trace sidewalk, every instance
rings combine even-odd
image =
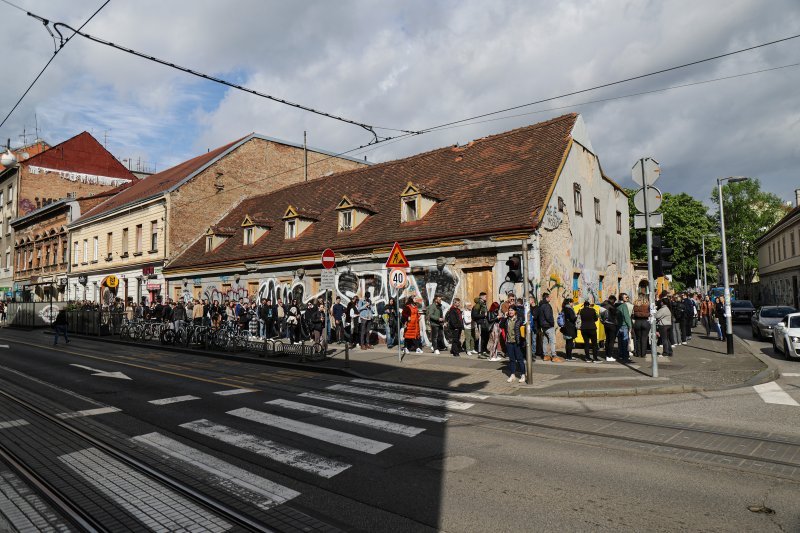
[[[289,358],[262,358],[244,353],[232,354],[158,346],[163,350],[171,350],[285,367],[314,369],[376,380],[468,392],[508,395],[584,397],[696,392],[718,390],[748,386],[775,380],[780,375],[768,357],[762,359],[751,353],[744,342],[735,337],[733,355],[726,355],[726,344],[704,334],[697,328],[690,343],[674,347],[674,357],[658,357],[659,378],[651,378],[652,365],[651,357],[637,358],[629,365],[612,362],[593,363],[577,362],[550,363],[537,358],[533,366],[533,380],[532,384],[507,383],[506,361],[492,362],[472,356],[451,357],[446,351],[436,356],[426,349],[424,354],[410,353],[399,360],[397,349],[388,350],[382,347],[366,350],[354,349],[349,352],[349,366],[345,360],[342,345],[331,345],[337,351],[332,358],[322,362],[301,363]],[[94,338],[101,341],[118,342],[107,338]],[[575,355],[582,356],[584,351],[578,350]]]

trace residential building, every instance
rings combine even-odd
[[[800,288],[798,279],[800,278],[800,188],[795,193],[795,207],[773,226],[766,231],[755,243],[758,249],[758,268],[760,303],[764,305],[782,305],[791,306],[800,309]]]
[[[247,198],[304,180],[304,154],[308,159],[307,174],[309,180],[314,180],[324,175],[364,166],[364,162],[315,149],[304,150],[303,146],[254,133],[146,178],[90,210],[69,225],[72,253],[68,298],[81,300],[84,294],[97,301],[101,290],[93,290],[94,286],[102,287],[103,280],[112,274],[119,279],[118,296],[129,299],[152,301],[165,296],[162,270],[166,262],[178,255],[201,236],[208,226]]]
[[[12,222],[16,218],[23,217],[57,200],[68,198],[86,197],[105,192],[136,181],[136,177],[118,161],[95,139],[88,132],[83,132],[51,148],[43,140],[18,150],[19,154],[16,165],[0,170],[0,259],[0,289],[6,297],[13,297],[22,287],[14,287],[14,250],[16,242]]]
[[[496,301],[510,290],[521,296],[523,285],[508,274],[522,260],[522,240],[529,242],[530,290],[537,296],[549,291],[558,309],[563,298],[600,300],[608,293],[632,290],[633,276],[629,254],[628,203],[624,191],[603,173],[581,116],[573,113],[542,123],[479,139],[462,146],[448,147],[299,184],[243,201],[218,221],[164,269],[169,295],[174,298],[205,298],[218,301],[270,297],[305,301],[322,295],[320,256],[324,249],[333,248],[337,258],[335,293],[346,301],[369,292],[374,302],[386,302],[392,293],[385,264],[393,242],[401,243],[410,261],[409,284],[401,296],[416,296],[426,305],[439,293],[447,306],[457,297],[469,303],[483,291]]]

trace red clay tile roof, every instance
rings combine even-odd
[[[541,123],[477,140],[465,147],[447,147],[407,158],[341,173],[291,186],[272,193],[245,200],[220,221],[219,226],[237,227],[237,235],[244,230],[239,226],[247,213],[259,212],[268,219],[281,220],[289,204],[302,212],[315,211],[320,213],[318,220],[295,239],[286,241],[281,225],[270,230],[252,245],[244,246],[242,238],[230,238],[211,252],[206,253],[204,242],[200,239],[169,264],[166,270],[315,254],[329,247],[339,252],[390,245],[395,241],[411,243],[534,229],[566,150],[577,115],[570,114]],[[442,198],[421,221],[401,224],[400,196],[409,182],[441,192]],[[352,231],[338,233],[338,214],[336,208],[343,196],[352,194],[373,206],[376,211]]]
[[[128,169],[111,154],[90,134],[85,131],[45,151],[31,157],[22,163],[31,166],[35,166],[49,169],[123,179],[133,180],[137,179]]]
[[[174,187],[179,186],[181,182],[206,165],[249,136],[246,136],[233,142],[183,162],[170,168],[142,179],[128,189],[104,202],[81,217],[80,221],[111,211],[124,205],[165,193]]]

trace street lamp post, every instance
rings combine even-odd
[[[707,295],[709,290],[708,288],[707,277],[706,261],[705,240],[706,237],[714,237],[717,235],[709,234],[705,234],[701,236],[702,244],[703,269],[703,283],[704,295]]]
[[[722,190],[723,182],[735,183],[749,180],[745,177],[729,177],[725,178],[717,178],[719,202],[720,229],[722,245],[722,260],[724,291],[724,302],[726,325],[726,334],[727,354],[734,354],[733,343],[733,336],[730,289],[727,261],[727,257],[724,216]]]

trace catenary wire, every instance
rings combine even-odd
[[[378,136],[374,126],[313,108],[236,84],[215,76],[196,71],[176,64],[111,42],[74,29],[64,23],[58,22],[54,24],[54,29],[60,34],[58,27],[64,27],[89,40],[127,53],[183,72],[206,80],[211,81],[251,94],[282,104],[335,120],[361,127],[373,135],[373,143],[379,142],[383,137]],[[395,130],[407,133],[417,133],[407,130]],[[388,130],[393,128],[379,128]]]
[[[3,126],[20,104],[40,78],[58,54],[75,34],[72,35],[63,40],[59,47],[56,48],[53,54],[41,70],[20,97],[5,117],[0,124],[0,129]],[[79,30],[86,26],[111,0],[107,0],[80,26]],[[46,28],[49,23],[46,19],[38,17],[23,9],[28,15],[42,21]],[[22,9],[6,0],[0,0],[17,8]]]
[[[25,13],[27,13],[27,10],[23,8],[18,5],[13,3],[8,0],[0,0],[0,1]]]

